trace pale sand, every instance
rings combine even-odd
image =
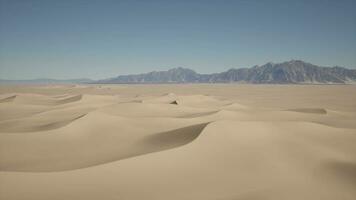
[[[0,86],[0,199],[9,200],[72,200],[84,199],[163,200],[213,200],[312,199],[356,199],[356,85],[276,85],[186,84],[182,85],[70,85],[24,86]]]

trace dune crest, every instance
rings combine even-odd
[[[38,105],[48,105],[50,106],[64,104],[70,103],[78,101],[82,99],[82,95],[81,94],[69,96],[57,97],[53,97],[40,95],[34,94],[18,94],[17,97],[14,102],[17,103],[23,104]]]
[[[71,116],[67,118],[63,118],[57,121],[51,121],[54,120],[48,121],[41,116],[39,117],[33,117],[29,119],[27,118],[23,119],[15,120],[0,121],[0,134],[3,133],[18,133],[35,132],[39,132],[44,131],[51,130],[63,127],[86,115],[87,114],[76,114],[78,115]]]

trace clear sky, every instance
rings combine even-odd
[[[233,0],[229,1],[219,0],[165,0],[159,1],[143,0],[139,1],[131,0],[124,1],[114,0],[0,0],[0,79],[60,78],[61,79],[86,77],[96,79],[113,77],[118,75],[169,69],[175,67],[187,67],[202,73],[220,72],[229,68],[250,67],[254,65],[261,65],[269,61],[276,62],[298,59],[324,66],[338,65],[356,69],[356,0]]]

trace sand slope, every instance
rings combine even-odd
[[[288,99],[293,93],[301,91],[299,86],[284,88],[276,87],[279,91],[290,95],[280,95],[274,105],[269,100],[269,96],[260,91],[274,91],[272,86],[249,87],[249,92],[228,85],[201,87],[204,92],[198,93],[196,86],[182,85],[160,85],[152,86],[147,94],[147,86],[90,86],[48,86],[0,88],[0,199],[94,199],[178,199],[212,199],[216,200],[257,199],[356,199],[356,111],[351,108],[353,104],[347,100],[342,104],[341,98],[351,98],[356,101],[356,94],[349,96],[356,87],[342,86],[325,86],[318,89],[303,87],[305,94],[309,94],[307,99]],[[346,91],[327,103],[320,94],[327,90],[331,93]],[[257,107],[253,104],[257,101],[261,102]],[[267,104],[262,104],[265,97]]]

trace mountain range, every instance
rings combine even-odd
[[[299,60],[292,60],[287,62],[277,63],[267,63],[261,66],[256,66],[249,68],[233,68],[223,72],[208,74],[200,74],[190,69],[181,67],[170,69],[166,71],[154,71],[146,73],[130,75],[120,75],[116,77],[101,80],[81,79],[71,79],[67,80],[49,79],[17,80],[0,80],[0,84],[73,84],[80,83],[103,84],[139,84],[162,83],[241,83],[264,84],[343,84],[356,83],[356,69],[350,69],[336,66],[334,67],[322,67]]]
[[[356,82],[356,69],[349,69],[337,66],[333,67],[323,67],[315,65],[298,60],[291,60],[291,61],[280,63],[270,63],[260,66],[256,66],[249,68],[230,69],[220,73],[204,74],[200,74],[190,69],[180,67],[171,69],[167,71],[154,71],[147,73],[132,75],[122,75],[112,78],[96,81],[92,83],[110,84],[125,84],[162,83],[231,83],[235,82],[240,83],[269,84],[343,84]]]

